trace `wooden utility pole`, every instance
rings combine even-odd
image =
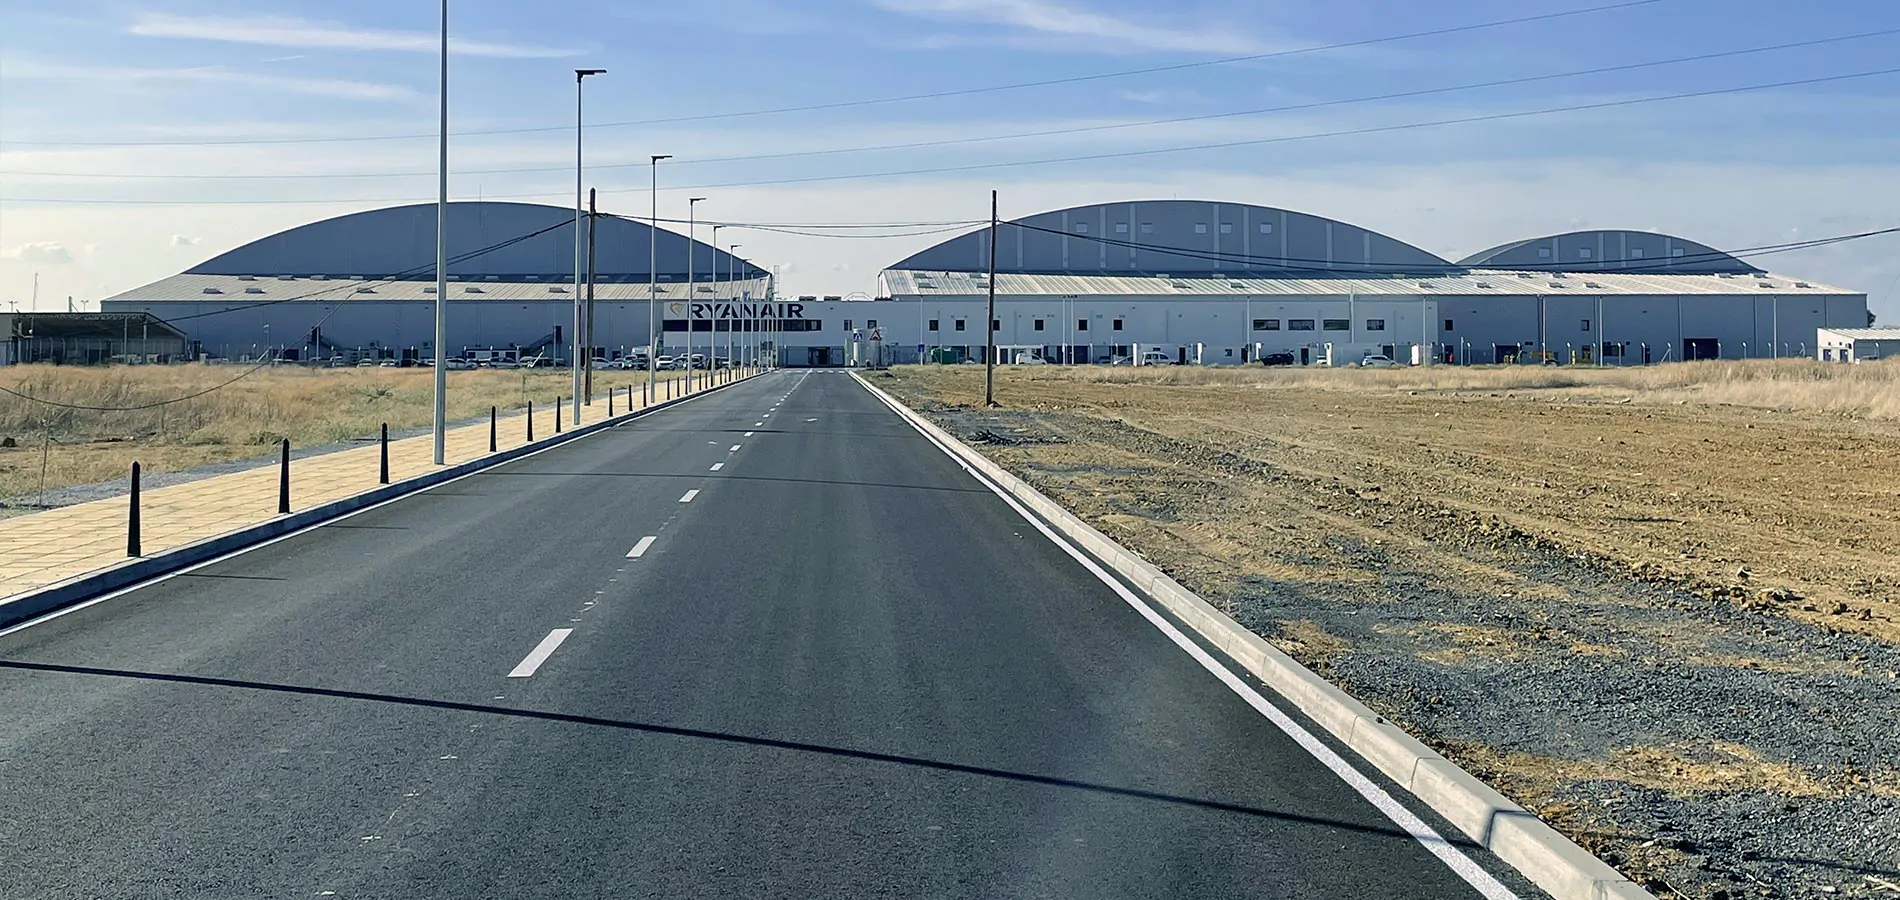
[[[587,287],[585,328],[584,333],[586,346],[584,350],[585,360],[576,363],[585,365],[583,403],[589,406],[594,392],[592,367],[593,349],[595,342],[595,287],[596,275],[595,252],[597,224],[596,190],[590,188],[587,239]]]
[[[995,332],[996,257],[998,217],[998,191],[992,190],[992,213],[989,237],[988,284],[988,297],[986,321],[986,406],[993,407],[997,405],[994,399],[994,374],[996,351],[994,342]]]

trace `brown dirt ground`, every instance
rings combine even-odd
[[[996,410],[984,410],[981,367],[901,367],[874,380],[1230,613],[1245,607],[1252,585],[1273,585],[1325,600],[1324,614],[1241,619],[1324,675],[1370,646],[1367,635],[1330,632],[1341,606],[1375,607],[1417,582],[1490,600],[1506,615],[1425,614],[1371,625],[1388,656],[1393,648],[1479,683],[1499,666],[1552,668],[1572,677],[1622,665],[1713,674],[1714,685],[1690,700],[1703,708],[1720,702],[1724,672],[1767,680],[1760,690],[1795,694],[1818,717],[1835,684],[1889,698],[1871,721],[1893,723],[1896,646],[1900,644],[1900,422],[1813,410],[1726,406],[1602,388],[1481,390],[1396,386],[1370,390],[1342,371],[1337,386],[1251,381],[1247,373],[1214,383],[1170,383],[1166,373],[1101,380],[1082,370],[999,368]],[[1860,863],[1791,861],[1772,871],[1756,864],[1761,854],[1672,843],[1657,813],[1707,820],[1735,814],[1727,804],[1765,798],[1778,810],[1815,800],[1851,804],[1855,814],[1882,818],[1900,792],[1889,727],[1878,739],[1835,741],[1827,764],[1798,738],[1753,741],[1633,727],[1564,753],[1527,751],[1478,727],[1460,729],[1453,703],[1422,689],[1382,694],[1359,683],[1349,689],[1664,896],[1783,896],[1825,882],[1847,895],[1873,896],[1900,873],[1900,846],[1877,846]],[[1525,575],[1529,555],[1587,565],[1595,578],[1628,584],[1602,629],[1569,582]],[[1753,650],[1742,643],[1783,638],[1777,619],[1794,635],[1862,639],[1860,652]],[[1763,838],[1827,843],[1812,821],[1801,834]],[[1865,728],[1864,710],[1845,713],[1841,728]],[[1721,614],[1683,610],[1689,600]],[[1554,732],[1568,728],[1559,706]]]

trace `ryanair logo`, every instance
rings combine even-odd
[[[668,316],[683,317],[686,311],[684,302],[673,302],[668,304]]]

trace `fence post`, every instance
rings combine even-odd
[[[388,429],[387,423],[382,423],[380,441],[380,461],[379,484],[390,484]]]
[[[526,440],[530,443],[534,442],[533,419],[533,405],[531,399],[527,405],[526,430]]]
[[[489,452],[494,454],[497,450],[497,436],[498,414],[497,406],[491,406],[491,416],[489,440]]]
[[[290,441],[286,438],[281,440],[280,469],[280,485],[278,510],[279,514],[287,514],[291,512],[290,501]]]
[[[141,556],[141,464],[135,461],[131,465],[130,497],[128,527],[127,556],[135,558]]]

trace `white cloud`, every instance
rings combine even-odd
[[[432,33],[352,28],[348,26],[293,17],[252,17],[186,16],[148,12],[130,27],[130,33],[141,36],[179,38],[285,47],[437,53],[440,36]],[[546,58],[574,56],[578,50],[474,41],[450,37],[451,52],[467,55],[509,58]]]
[[[5,251],[3,255],[7,258],[34,265],[64,265],[72,263],[74,258],[70,250],[63,243],[47,241],[27,243]]]
[[[175,234],[171,236],[170,245],[175,248],[189,247],[197,245],[200,242],[198,238],[179,234]]]
[[[117,83],[136,83],[191,82],[228,84],[295,93],[351,99],[387,101],[408,101],[422,96],[405,86],[337,79],[307,78],[273,75],[215,66],[180,68],[158,68],[102,65],[76,65],[27,59],[8,59],[8,75],[16,78],[107,81]]]
[[[1039,37],[1059,39],[1072,49],[1125,51],[1130,50],[1228,54],[1257,53],[1269,48],[1251,37],[1229,30],[1175,28],[1155,22],[1139,22],[1098,12],[1073,8],[1051,0],[870,0],[875,5],[885,10],[945,20],[1011,26]]]

